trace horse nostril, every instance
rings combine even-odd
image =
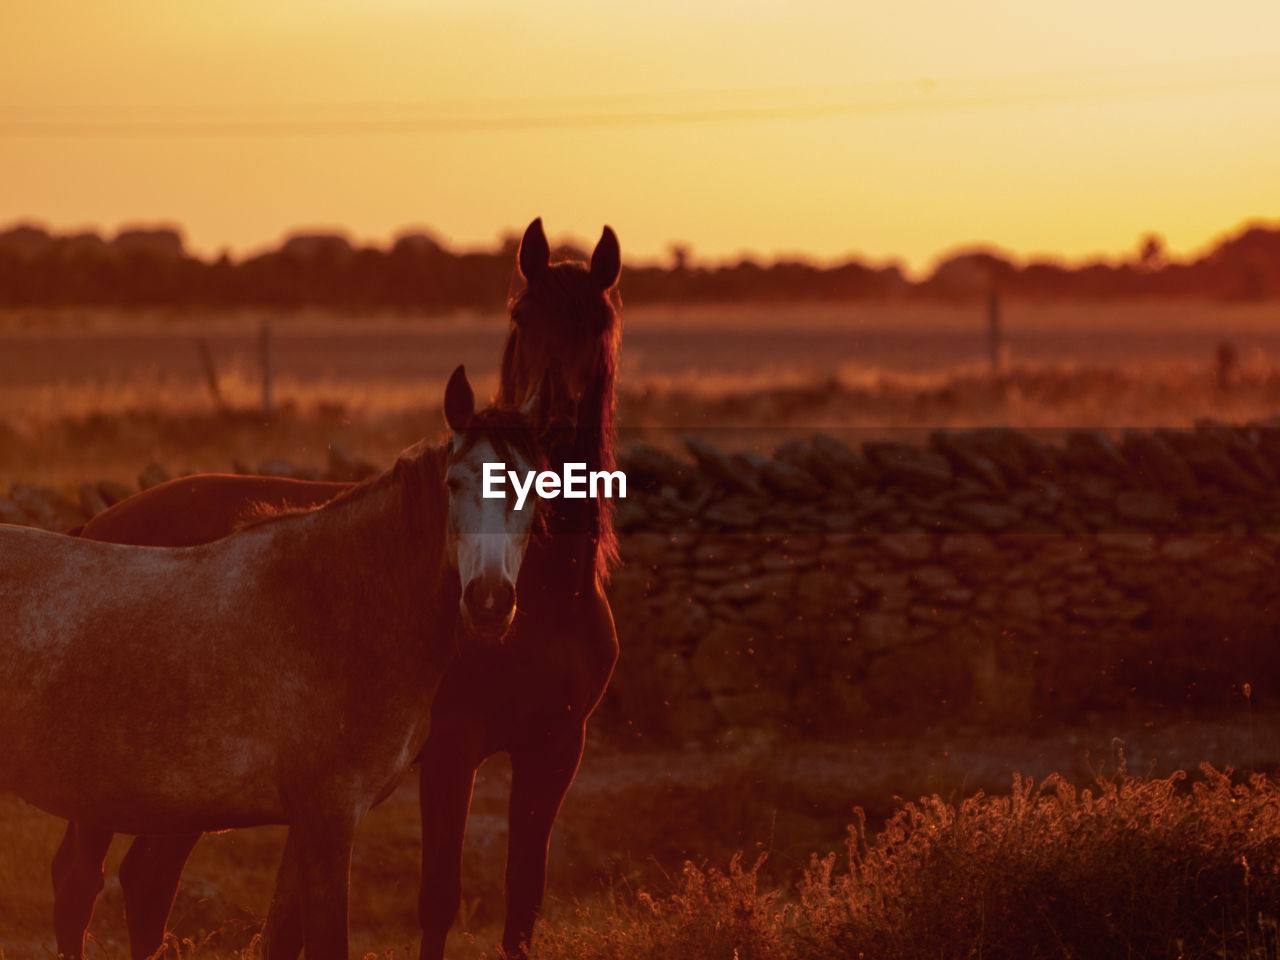
[[[514,587],[509,583],[505,582],[500,584],[496,592],[498,609],[504,612],[508,611],[515,605],[515,592]]]

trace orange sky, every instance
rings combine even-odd
[[[1129,252],[1147,229],[1164,233],[1174,251],[1193,251],[1245,218],[1280,214],[1280,5],[1273,0],[1033,3],[1022,0],[899,0],[883,4],[669,0],[517,3],[500,0],[224,0],[218,4],[144,0],[49,0],[25,5],[8,0],[0,50],[0,223],[29,217],[58,229],[153,221],[180,222],[195,251],[254,250],[297,228],[343,228],[356,238],[384,242],[401,229],[426,224],[455,246],[482,245],[542,214],[554,239],[594,240],[603,221],[617,228],[629,260],[665,259],[670,242],[688,243],[699,259],[738,254],[897,257],[918,268],[959,243],[992,242],[1021,255]]]

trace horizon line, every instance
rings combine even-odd
[[[1072,270],[1099,263],[1110,264],[1127,262],[1149,236],[1164,242],[1163,233],[1155,229],[1141,231],[1127,254],[1099,251],[1074,257],[1046,251],[1017,252],[995,240],[954,241],[941,247],[918,269],[910,267],[904,254],[877,256],[854,250],[828,257],[811,251],[779,250],[769,254],[742,248],[730,254],[700,258],[692,254],[697,244],[680,240],[668,240],[666,260],[651,258],[623,259],[632,269],[672,269],[676,251],[685,248],[691,255],[686,265],[692,269],[722,269],[749,261],[765,267],[795,262],[820,269],[831,269],[853,262],[874,269],[897,268],[905,278],[924,278],[943,263],[962,255],[988,254],[1020,267],[1036,263],[1052,263]],[[34,216],[23,215],[0,225],[0,235],[23,227],[39,230],[56,239],[91,233],[109,244],[130,231],[174,231],[178,236],[184,253],[198,260],[215,261],[225,255],[238,263],[279,250],[291,239],[302,237],[340,237],[354,249],[370,247],[388,252],[399,238],[423,235],[453,255],[494,252],[509,242],[519,242],[520,228],[502,228],[490,244],[454,243],[433,228],[420,224],[406,224],[381,240],[358,235],[353,228],[338,226],[298,226],[284,230],[275,241],[263,241],[237,248],[230,243],[206,246],[191,243],[186,225],[171,219],[131,219],[120,221],[113,230],[99,224],[59,228]],[[1242,218],[1230,227],[1221,229],[1183,254],[1168,253],[1164,263],[1194,262],[1230,238],[1254,229],[1280,231],[1280,215],[1259,214]],[[586,254],[592,243],[563,233],[552,244],[553,250],[569,247]]]

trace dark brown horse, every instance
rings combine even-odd
[[[532,545],[518,582],[519,607],[514,625],[497,659],[461,655],[448,672],[433,711],[433,731],[421,755],[420,784],[423,842],[420,917],[423,933],[420,957],[431,960],[443,957],[446,936],[460,906],[462,843],[476,769],[493,753],[508,752],[512,768],[506,874],[506,910],[503,948],[509,957],[524,955],[544,893],[550,833],[583,754],[586,721],[603,695],[618,655],[617,637],[604,586],[617,553],[610,500],[557,500],[544,504],[549,537]],[[610,295],[620,273],[619,247],[607,226],[587,268],[577,263],[552,263],[540,222],[534,221],[522,240],[518,264],[527,284],[510,307],[513,326],[504,349],[499,397],[503,403],[520,402],[547,369],[559,369],[562,392],[545,394],[557,440],[546,451],[553,469],[570,462],[586,463],[588,470],[611,470],[614,465],[614,409],[619,320]]]
[[[618,652],[612,617],[602,588],[617,552],[608,501],[563,501],[547,518],[548,535],[532,542],[518,584],[520,603],[513,628],[502,649],[460,658],[446,674],[433,711],[432,731],[421,757],[423,849],[420,907],[423,958],[439,957],[461,900],[461,847],[475,773],[485,758],[503,750],[511,755],[513,772],[507,876],[506,952],[517,956],[528,942],[543,894],[550,831],[581,757],[586,720],[604,692]],[[533,385],[543,383],[540,420],[559,438],[549,457],[555,468],[565,462],[585,462],[588,469],[612,469],[614,384],[620,329],[610,295],[620,268],[618,240],[607,227],[589,265],[552,263],[540,220],[533,221],[522,240],[519,265],[526,286],[511,304],[512,326],[503,351],[500,399],[507,405],[527,403]],[[226,534],[251,502],[308,506],[326,501],[345,486],[271,478],[207,475],[173,481],[131,497],[89,521],[81,536],[128,543],[199,543]],[[139,959],[158,951],[184,866],[199,834],[135,839],[120,867],[133,958]],[[98,892],[111,833],[71,823],[53,865],[58,951],[79,957]]]
[[[482,464],[501,459],[528,470],[543,464],[533,431],[519,413],[497,410],[475,414],[471,391],[459,367],[446,392],[446,418],[456,433],[450,445],[413,447],[391,470],[311,511],[291,511],[256,520],[222,540],[181,550],[101,543],[0,524],[0,774],[0,785],[42,809],[96,829],[164,835],[278,822],[291,827],[267,929],[268,941],[315,959],[347,957],[347,881],[354,828],[366,811],[389,793],[427,739],[435,689],[456,652],[457,612],[480,638],[500,639],[513,619],[514,582],[532,527],[533,509],[517,510],[482,496]]]

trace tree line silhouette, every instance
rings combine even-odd
[[[290,235],[278,248],[243,258],[202,259],[187,252],[178,229],[125,229],[109,240],[94,232],[57,235],[29,223],[0,231],[0,306],[88,306],[319,307],[421,311],[500,308],[509,285],[518,239],[510,235],[488,251],[457,253],[424,232],[400,235],[387,248],[355,245],[339,233],[314,233]],[[624,284],[627,302],[711,302],[915,298],[970,300],[995,292],[1031,298],[1099,298],[1152,297],[1257,300],[1280,298],[1280,226],[1252,223],[1223,239],[1201,257],[1179,262],[1166,257],[1160,237],[1147,235],[1131,258],[1071,265],[1048,259],[1019,263],[991,250],[965,249],[941,260],[925,278],[911,281],[896,264],[874,266],[852,259],[828,267],[791,259],[762,264],[749,259],[718,266],[691,264],[685,248],[672,247],[672,265],[627,266]],[[584,252],[565,247],[559,252],[585,258]]]

